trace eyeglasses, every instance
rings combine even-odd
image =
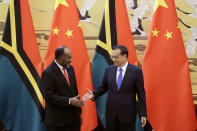
[[[118,56],[111,56],[111,59],[119,59],[120,55],[116,55]]]

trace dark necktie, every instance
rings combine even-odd
[[[122,82],[122,71],[123,71],[121,67],[119,70],[119,73],[117,83],[118,90],[119,90]]]

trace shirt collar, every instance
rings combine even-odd
[[[126,64],[122,67],[121,67],[124,73],[125,70],[126,72],[126,70],[128,63],[127,61]],[[120,67],[119,66],[117,70],[119,71]]]
[[[63,66],[59,65],[57,61],[54,59],[54,61],[60,69],[61,70],[63,70]]]

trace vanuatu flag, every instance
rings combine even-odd
[[[92,69],[93,85],[95,90],[100,84],[102,80],[105,69],[105,68],[113,63],[110,57],[110,56],[112,52],[112,47],[119,44],[123,45],[127,47],[129,51],[129,55],[128,60],[131,64],[133,64],[137,65],[137,59],[132,36],[130,29],[129,21],[127,12],[124,0],[106,0],[105,9],[101,26],[98,41],[97,39],[97,44],[95,53],[92,65]],[[98,115],[100,120],[104,127],[106,126],[105,121],[105,116],[106,100],[107,94],[104,94],[104,95],[98,98],[96,102],[97,112]]]
[[[44,131],[45,127],[41,120],[44,111],[43,108],[43,98],[42,94],[40,90],[40,76],[42,69],[41,57],[40,56],[37,44],[34,30],[28,3],[28,0],[11,0],[6,22],[2,40],[0,46],[0,109],[0,118],[3,122],[8,131]]]

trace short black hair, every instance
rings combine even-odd
[[[57,59],[64,54],[64,50],[68,47],[64,46],[59,46],[61,47],[56,48],[55,53],[55,59]]]
[[[121,53],[120,51],[120,55],[125,55],[125,53],[128,59],[128,49],[123,45],[115,45],[117,46],[113,46],[112,49],[112,50],[119,49],[120,49]]]

